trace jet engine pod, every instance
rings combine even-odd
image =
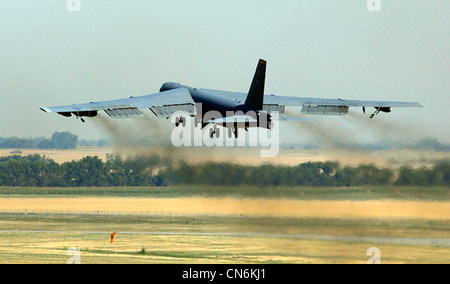
[[[98,113],[97,111],[83,111],[79,112],[74,112],[73,114],[78,117],[95,117],[99,114]]]
[[[70,112],[58,112],[59,115],[66,117],[71,117],[72,115],[72,113]]]
[[[82,111],[80,112],[58,112],[59,115],[66,117],[71,117],[73,113],[77,118],[80,118],[83,123],[85,122],[83,118],[84,117],[94,117],[98,115],[98,111]]]

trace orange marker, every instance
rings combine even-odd
[[[114,237],[118,234],[115,232],[114,231],[111,235],[111,239],[110,243],[113,243],[114,241]]]

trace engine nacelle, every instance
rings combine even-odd
[[[98,113],[97,111],[83,111],[79,112],[58,112],[58,114],[63,116],[66,117],[71,117],[73,113],[76,117],[95,117],[99,114]]]
[[[389,107],[381,107],[378,109],[382,112],[386,113],[390,113],[391,112],[391,108]]]

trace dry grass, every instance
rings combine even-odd
[[[15,229],[23,232],[0,232],[0,263],[66,263],[71,256],[66,255],[68,248],[77,247],[81,250],[81,263],[260,263],[366,263],[370,257],[365,254],[369,248],[374,246],[380,249],[382,263],[448,263],[449,247],[398,245],[374,242],[332,239],[328,240],[298,237],[294,234],[347,235],[405,237],[427,237],[441,231],[441,237],[448,237],[448,232],[440,221],[383,221],[365,220],[357,221],[309,219],[264,218],[178,217],[98,216],[50,216],[43,215],[33,216],[6,215],[2,214],[0,218],[0,226],[2,230]],[[109,243],[109,235],[113,230],[119,233],[114,244]],[[226,232],[244,232],[240,234],[226,234]],[[419,232],[407,228],[421,228]],[[176,232],[173,234],[166,234],[162,232]],[[139,234],[146,231],[151,234]]]
[[[371,163],[381,167],[387,167],[398,168],[401,166],[406,165],[418,167],[431,165],[435,160],[450,159],[450,152],[403,150],[392,150],[368,152],[364,151],[339,149],[318,149],[314,150],[296,149],[281,149],[277,157],[269,158],[264,158],[260,157],[260,149],[246,148],[247,149],[226,147],[218,148],[197,148],[193,147],[181,148],[154,146],[124,146],[119,148],[115,147],[110,148],[82,147],[72,150],[4,149],[0,149],[0,156],[7,156],[15,154],[26,155],[38,154],[52,159],[59,163],[68,162],[74,160],[79,160],[87,156],[97,156],[105,161],[108,154],[118,154],[124,158],[145,155],[162,155],[177,160],[181,159],[190,163],[202,163],[210,161],[217,162],[226,162],[238,164],[256,166],[267,163],[273,164],[293,166],[306,162],[333,161],[338,161],[344,165],[359,165],[365,163]]]
[[[37,235],[5,234],[0,236],[0,243],[10,242],[14,238],[14,245],[0,245],[0,263],[66,263],[71,256],[67,256],[68,247],[77,247],[81,250],[80,259],[82,264],[99,263],[187,263],[213,264],[242,263],[346,263],[365,264],[370,257],[366,253],[371,244],[346,243],[304,240],[257,238],[223,237],[161,236],[119,235],[115,244],[109,244],[107,235],[88,235],[81,233],[77,234],[68,234],[63,237],[56,234],[41,234]],[[380,245],[382,263],[447,263],[449,249],[429,247],[418,247]],[[143,247],[146,254],[139,254]]]

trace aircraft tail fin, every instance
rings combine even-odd
[[[266,61],[261,59],[260,58],[253,80],[246,100],[245,105],[252,110],[263,110],[264,90],[265,85],[266,65]]]

